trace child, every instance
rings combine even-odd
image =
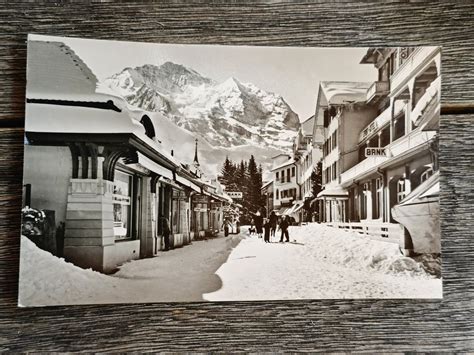
[[[264,219],[264,225],[263,223],[264,231],[264,240],[266,243],[270,243],[270,235],[271,225],[269,219]]]

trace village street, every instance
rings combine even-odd
[[[256,236],[250,236],[244,226],[241,234],[194,242],[188,246],[161,253],[157,257],[133,261],[125,264],[113,276],[79,268],[39,249],[26,238],[22,237],[22,248],[28,251],[29,258],[22,263],[20,272],[25,281],[20,286],[20,305],[27,306],[33,299],[35,304],[50,305],[54,304],[144,302],[260,300],[330,298],[380,298],[441,297],[441,281],[426,273],[415,260],[401,256],[396,244],[370,240],[328,227],[313,224],[305,226],[290,228],[291,243],[278,243],[278,237],[268,244]]]

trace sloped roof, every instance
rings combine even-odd
[[[314,114],[313,116],[310,117],[303,122],[301,124],[301,131],[304,136],[312,135],[313,134],[313,130],[315,118]]]
[[[91,70],[73,50],[62,42],[28,40],[27,68],[27,84],[26,97],[31,98],[54,99],[61,99],[65,100],[69,99],[80,100],[80,97],[85,97],[95,94],[97,83],[97,78]]]
[[[295,162],[296,161],[292,158],[288,160],[278,166],[275,167],[270,170],[273,171],[274,171],[287,166],[288,165],[294,164]]]

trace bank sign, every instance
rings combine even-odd
[[[241,199],[243,198],[243,193],[241,192],[233,191],[229,191],[227,192],[226,192],[228,196],[232,198]]]
[[[368,157],[374,157],[372,156],[381,157],[388,157],[388,153],[386,149],[387,148],[377,148],[367,147],[369,148],[365,148],[365,156]]]

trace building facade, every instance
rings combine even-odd
[[[24,184],[30,187],[30,207],[53,212],[56,230],[63,230],[63,256],[69,261],[79,266],[109,273],[125,261],[156,255],[164,246],[165,225],[169,226],[171,248],[187,244],[198,234],[215,232],[215,224],[211,222],[216,205],[228,202],[227,198],[217,192],[215,187],[202,179],[200,175],[174,158],[171,147],[163,147],[156,135],[155,122],[164,118],[155,113],[129,109],[123,100],[114,96],[96,92],[97,79],[84,62],[67,46],[59,42],[28,41],[28,85],[26,109]]]
[[[273,167],[271,171],[272,173],[274,194],[273,203],[273,208],[280,214],[285,214],[292,206],[294,201],[299,199],[299,186],[297,181],[296,164],[294,158],[290,155],[282,154],[273,157]]]
[[[370,48],[360,63],[374,65],[378,72],[378,80],[367,87],[354,102],[336,105],[328,99],[327,113],[320,117],[324,122],[323,177],[324,189],[319,198],[323,222],[344,224],[351,223],[359,228],[376,230],[383,237],[395,236],[398,224],[393,211],[407,200],[415,189],[421,189],[436,178],[438,169],[438,135],[440,100],[440,49],[436,47],[416,48]],[[439,223],[420,218],[417,225],[425,225],[424,232],[417,231],[411,235],[407,224],[403,225],[400,245],[408,252],[440,252]],[[431,210],[426,216],[436,217],[437,204],[431,203]],[[317,113],[321,108],[326,112],[325,100],[318,101]],[[358,115],[345,117],[347,111],[356,109]],[[337,197],[331,201],[330,195],[337,191]],[[419,209],[426,205],[420,203]],[[355,83],[349,83],[348,88]]]

